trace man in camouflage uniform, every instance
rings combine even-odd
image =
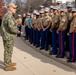
[[[12,67],[16,65],[16,63],[12,63],[12,59],[11,61],[12,56],[14,43],[14,39],[16,36],[16,34],[20,33],[20,30],[19,32],[14,18],[13,15],[16,11],[17,6],[13,3],[9,3],[8,5],[8,9],[7,13],[3,16],[1,28],[2,38],[3,38],[4,50],[4,66],[5,64],[4,70],[7,71],[12,71],[17,69],[14,67]]]

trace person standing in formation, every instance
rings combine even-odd
[[[21,15],[18,15],[18,17],[16,21],[17,22],[17,26],[20,32],[17,36],[20,37],[21,35],[21,34],[22,22]]]

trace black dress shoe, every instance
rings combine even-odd
[[[41,46],[36,46],[36,48],[40,47]]]
[[[32,42],[29,43],[32,44]]]
[[[45,48],[40,48],[40,50],[44,49]]]
[[[54,55],[54,53],[50,52],[49,55]]]
[[[67,57],[68,60],[70,57]]]
[[[24,40],[29,40],[25,38]]]
[[[57,54],[56,58],[65,58],[63,57],[62,57],[58,55]]]
[[[75,62],[75,60],[67,60],[67,62]]]
[[[57,53],[50,52],[49,55],[56,55]]]
[[[45,49],[45,51],[48,51],[48,49]]]
[[[35,44],[32,45],[35,46]]]
[[[61,57],[57,55],[56,58],[60,58]]]

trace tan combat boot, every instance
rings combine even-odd
[[[4,70],[7,71],[12,71],[16,70],[16,67],[8,66],[9,67],[5,67]]]
[[[16,66],[16,63],[11,63],[10,66]]]

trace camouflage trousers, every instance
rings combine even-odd
[[[4,63],[5,67],[10,66],[11,62],[12,54],[13,52],[14,40],[3,40],[4,46]]]

